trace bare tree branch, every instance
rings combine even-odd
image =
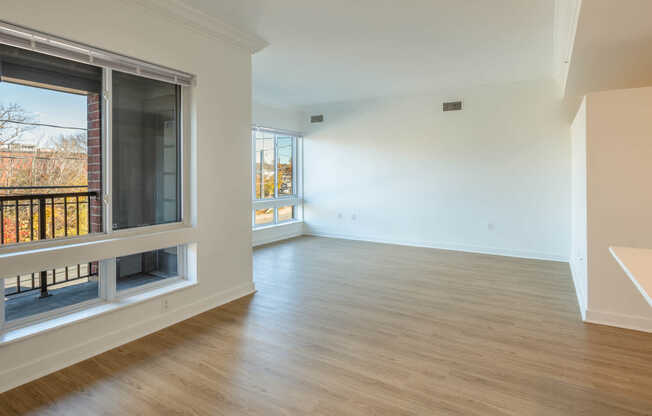
[[[11,103],[7,105],[0,103],[0,145],[13,143],[16,139],[20,138],[22,134],[34,128],[33,126],[17,123],[29,123],[33,122],[33,117],[21,106],[15,103]]]

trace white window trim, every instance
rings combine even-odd
[[[161,293],[168,293],[197,283],[196,272],[196,255],[189,253],[189,245],[196,246],[195,212],[191,202],[196,200],[191,194],[191,153],[190,108],[192,89],[196,79],[193,75],[126,57],[6,23],[0,21],[0,42],[14,46],[93,65],[103,68],[102,109],[102,138],[103,142],[102,191],[104,232],[99,233],[0,246],[0,268],[4,277],[23,274],[28,270],[47,270],[68,265],[99,261],[98,281],[99,285],[98,298],[9,322],[5,322],[5,296],[0,296],[0,344],[64,324],[70,323],[154,297]],[[181,208],[181,221],[114,231],[112,225],[112,103],[112,69],[180,85],[179,131],[181,136],[179,141]],[[150,284],[117,294],[115,284],[115,258],[173,246],[180,247],[178,258],[179,276]],[[120,65],[125,63],[134,66],[133,71]],[[79,52],[83,49],[86,56],[79,59]],[[4,291],[4,279],[0,277],[0,286]]]

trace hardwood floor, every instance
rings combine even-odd
[[[257,293],[0,395],[0,415],[35,413],[70,415],[112,414],[309,415],[652,415],[652,334],[581,323],[567,264],[321,238],[303,237],[255,249],[254,260]]]

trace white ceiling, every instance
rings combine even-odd
[[[455,89],[474,85],[512,82],[553,76],[553,32],[554,0],[329,0],[323,1],[299,0],[182,0],[187,4],[245,31],[257,34],[268,42],[269,46],[253,56],[254,101],[275,106],[301,106],[327,102],[353,100],[381,96],[411,94]]]
[[[620,0],[616,3],[612,0],[584,0],[581,8],[566,87],[566,93],[568,97],[581,96],[593,91],[652,86],[652,55],[650,51],[652,44],[652,0]]]

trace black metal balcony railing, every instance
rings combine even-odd
[[[88,234],[91,230],[91,198],[97,198],[98,193],[94,191],[85,192],[48,193],[36,194],[0,195],[0,245],[42,240],[68,236]],[[7,289],[12,286],[6,283],[4,288],[6,296],[15,295],[34,290],[40,289],[41,297],[48,297],[48,287],[91,277],[97,275],[97,267],[91,263],[75,265],[49,271],[16,276],[16,282],[15,289],[7,294]],[[2,190],[51,189],[74,188],[87,188],[84,186],[71,186],[67,187],[30,187],[0,188]]]

